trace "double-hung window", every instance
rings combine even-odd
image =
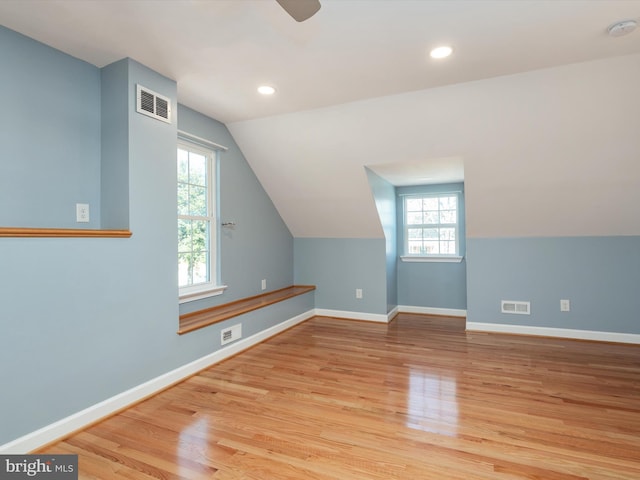
[[[178,243],[178,281],[181,301],[186,301],[222,293],[222,287],[218,286],[217,263],[217,254],[216,181],[217,151],[180,139],[178,143],[177,153]]]
[[[433,260],[448,261],[460,261],[459,194],[455,192],[451,193],[421,194],[403,196],[404,260],[409,261]]]

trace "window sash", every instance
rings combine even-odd
[[[404,242],[405,256],[428,257],[450,257],[459,255],[459,203],[460,199],[458,193],[445,192],[434,194],[406,195],[403,202],[404,210],[403,220]],[[455,208],[451,207],[451,202],[445,199],[455,197]],[[454,220],[452,223],[451,212],[454,212]],[[409,203],[413,203],[414,208],[409,208]],[[429,249],[437,251],[430,254]],[[421,208],[417,208],[418,204],[418,200]],[[433,206],[437,204],[437,209]]]
[[[177,156],[178,180],[177,184],[178,206],[177,224],[178,244],[178,280],[180,293],[183,294],[217,285],[216,253],[217,233],[216,208],[216,174],[217,152],[181,139],[178,141]],[[186,175],[180,168],[185,159],[180,151],[187,152],[186,160],[187,166]],[[199,156],[204,157],[204,165],[198,166],[196,161]],[[192,156],[195,157],[194,174],[192,178],[191,164]],[[194,246],[194,241],[201,244]]]

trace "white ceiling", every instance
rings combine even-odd
[[[322,0],[322,9],[306,22],[298,23],[291,19],[274,0],[130,0],[126,1],[30,0],[0,0],[0,22],[5,26],[100,67],[128,56],[177,81],[179,102],[227,124],[258,177],[295,236],[370,236],[380,231],[373,211],[362,212],[362,204],[346,209],[366,184],[365,165],[396,184],[441,182],[460,179],[464,164],[472,152],[463,152],[464,138],[457,148],[440,148],[432,141],[427,149],[422,142],[431,132],[422,131],[414,113],[404,119],[399,106],[413,98],[408,93],[535,70],[640,52],[640,32],[614,39],[605,34],[608,25],[619,20],[640,19],[640,0]],[[372,119],[384,117],[387,108],[393,110],[394,145],[387,145],[383,128],[373,137]],[[447,42],[455,51],[449,59],[437,61],[428,58],[430,48]],[[276,86],[277,95],[262,98],[255,89],[264,82]],[[370,118],[350,117],[357,112],[369,112]],[[441,111],[445,121],[456,122]]]
[[[1,24],[100,67],[128,56],[178,82],[179,101],[225,123],[344,103],[359,100],[639,51],[639,43],[628,40],[610,41],[604,30],[614,21],[640,17],[640,1],[591,0],[322,0],[322,9],[305,23],[294,22],[274,0],[92,0],[1,0],[0,7]],[[429,49],[445,42],[456,49],[453,58],[438,62],[427,58]],[[279,90],[276,97],[264,98],[255,93],[257,85],[270,82]]]

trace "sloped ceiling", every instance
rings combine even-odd
[[[418,91],[310,111],[230,124],[230,129],[296,236],[375,237],[379,232],[363,165],[381,173],[396,172],[390,162],[403,171],[414,171],[415,165],[444,167],[454,172],[461,159],[464,164],[468,237],[606,235],[640,235],[640,115],[640,95],[636,94],[640,83],[640,55],[630,55]]]
[[[624,147],[620,167],[637,174],[629,158],[637,143],[627,130],[638,125],[628,106],[637,108],[638,95],[628,91],[629,81],[636,80],[640,32],[611,39],[605,31],[612,22],[640,18],[640,1],[592,0],[519,1],[483,0],[323,0],[320,12],[304,23],[293,22],[274,0],[256,0],[80,2],[69,0],[3,0],[0,4],[1,24],[100,67],[128,56],[177,81],[179,102],[226,123],[295,237],[376,237],[382,234],[363,166],[368,166],[393,182],[409,183],[415,176],[440,180],[459,177],[462,164],[470,203],[496,208],[486,184],[502,191],[517,181],[537,192],[540,187],[555,193],[565,184],[530,183],[521,172],[533,173],[523,160],[549,168],[556,164],[567,181],[579,166],[579,157],[592,158],[593,152]],[[607,138],[587,138],[583,149],[562,140],[605,128],[608,120],[622,127]],[[441,62],[427,58],[429,49],[443,43],[452,44],[454,56]],[[551,222],[545,232],[563,234],[593,234],[600,231],[580,224],[569,230]],[[595,97],[592,107],[604,110],[599,119],[578,117],[586,112],[573,107]],[[498,225],[494,231],[470,228],[478,234],[526,234],[527,228],[506,229]],[[468,222],[485,224],[486,211],[468,204]],[[261,83],[273,84],[279,91],[271,98],[260,97],[254,89]],[[505,178],[502,170],[493,178],[485,178],[486,166],[499,166],[516,176]],[[603,169],[598,178],[614,185],[620,178]],[[533,135],[531,128],[514,129],[517,124],[543,128],[545,134]],[[565,135],[558,136],[545,128],[546,120]],[[618,222],[606,232],[628,232]],[[600,88],[616,90],[613,98],[601,94]],[[513,210],[504,213],[518,219],[524,214]],[[630,75],[621,86],[615,74]],[[534,141],[546,144],[546,156]],[[581,90],[583,77],[586,73],[592,75]],[[530,154],[532,145],[544,161]],[[525,113],[529,108],[536,113],[531,120]],[[588,62],[576,70],[569,64]],[[612,105],[623,110],[616,118]],[[575,214],[576,204],[565,211]]]

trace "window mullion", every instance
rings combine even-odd
[[[187,220],[192,220],[209,221],[213,221],[212,217],[204,216],[183,215],[182,215],[178,215],[178,219]]]

